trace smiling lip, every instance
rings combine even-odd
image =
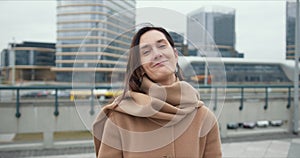
[[[165,61],[161,61],[156,63],[153,65],[153,67],[162,66],[164,62],[167,62]]]

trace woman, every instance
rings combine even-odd
[[[96,154],[98,158],[107,157],[115,158],[122,157],[150,157],[187,157],[192,158],[205,157],[214,158],[222,156],[218,124],[214,115],[200,100],[200,96],[194,88],[182,79],[181,69],[178,65],[178,53],[171,37],[165,29],[157,27],[144,27],[137,32],[133,38],[129,55],[126,78],[126,85],[123,95],[115,99],[113,103],[104,107],[99,114],[96,119],[93,126],[94,141]]]

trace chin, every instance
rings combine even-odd
[[[149,76],[152,80],[157,81],[163,80],[169,77],[172,77],[170,76],[175,74],[174,73],[169,71],[163,71],[161,72],[156,72],[153,74]]]

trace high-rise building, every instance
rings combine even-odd
[[[286,59],[295,59],[295,35],[296,29],[295,31],[296,19],[296,2],[291,2],[287,1],[286,4]]]
[[[183,55],[188,55],[187,52],[188,54],[186,47],[186,45],[184,43],[184,36],[182,32],[181,34],[176,32],[170,31],[169,32],[169,33],[172,38],[174,42],[175,48]]]
[[[55,65],[55,43],[31,42],[25,41],[22,43],[10,43],[9,48],[2,50],[1,55],[1,64],[0,68],[2,72],[1,72],[3,76],[3,80],[10,83],[16,82],[29,81],[51,81],[55,80],[55,73],[51,72],[49,69]]]
[[[187,28],[188,48],[192,51],[198,47],[204,50],[211,50],[214,48],[218,49],[222,56],[223,57],[243,57],[243,54],[238,53],[235,48],[236,37],[235,30],[235,10],[230,8],[216,7],[205,7],[195,10],[188,14],[187,23]],[[200,54],[197,55],[201,56]]]
[[[51,69],[56,72],[56,80],[60,82],[71,82],[73,72],[78,72],[82,78],[76,81],[87,81],[84,77],[89,78],[90,74],[93,73],[96,82],[110,82],[111,74],[120,57],[128,50],[132,36],[135,30],[133,29],[135,24],[135,0],[122,0],[118,1],[108,0],[87,0],[83,1],[71,0],[66,1],[58,0],[57,3],[57,34],[56,57],[56,66]]]

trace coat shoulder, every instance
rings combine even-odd
[[[204,106],[203,106],[199,108],[196,115],[197,118],[200,119],[201,123],[201,127],[199,133],[199,137],[203,137],[207,135],[212,129],[217,123],[218,125],[217,119],[215,115],[208,107]]]

